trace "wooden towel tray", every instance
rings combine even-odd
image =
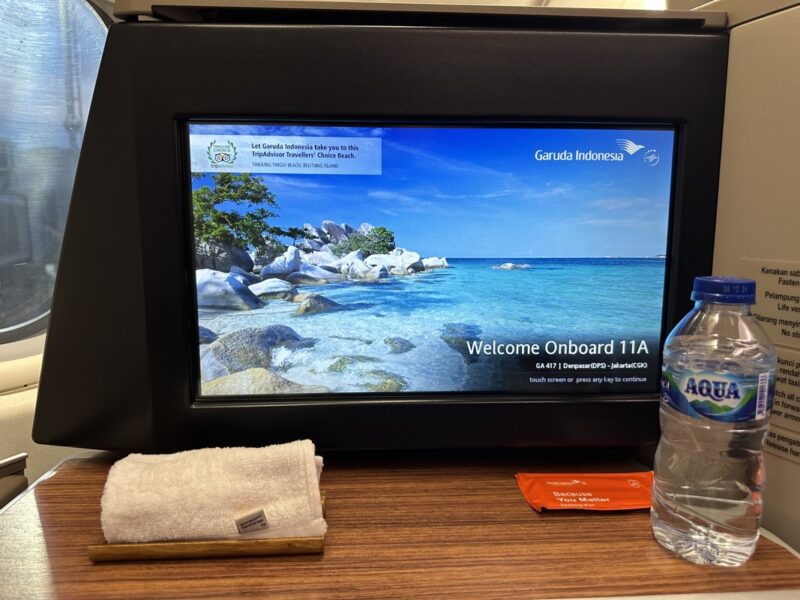
[[[204,540],[111,544],[105,543],[88,546],[88,557],[93,562],[201,558],[310,554],[321,554],[324,550],[324,536],[318,537],[257,539],[231,540]],[[321,496],[323,515],[325,514],[325,497],[323,492]]]
[[[93,562],[195,558],[308,554],[322,553],[324,549],[324,537],[310,537],[306,538],[284,538],[241,540],[209,540],[170,542],[89,545],[88,550],[89,559]]]

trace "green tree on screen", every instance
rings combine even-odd
[[[383,254],[387,253],[395,248],[395,240],[393,232],[384,227],[380,226],[374,228],[367,234],[358,233],[352,234],[347,238],[333,247],[333,253],[338,256],[343,256],[348,253],[353,251],[362,250],[366,256],[374,254]]]
[[[292,240],[292,244],[296,246],[297,244],[297,240],[305,237],[306,233],[302,228],[294,227],[290,227],[285,230],[280,230],[280,235],[290,238]]]
[[[192,191],[193,211],[193,224],[196,241],[220,245],[231,245],[246,249],[250,247],[257,249],[265,248],[276,236],[287,235],[282,229],[269,225],[269,219],[277,215],[268,208],[278,206],[275,197],[268,189],[262,180],[247,173],[217,173],[212,176],[213,185],[201,187]],[[196,173],[192,175],[193,180],[200,179],[202,175]]]

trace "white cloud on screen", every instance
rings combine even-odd
[[[367,195],[371,198],[388,203],[389,207],[381,207],[377,208],[386,214],[392,214],[394,208],[400,209],[404,212],[411,212],[430,213],[442,209],[437,203],[399,192],[387,190],[372,190]]]
[[[474,174],[479,174],[498,177],[508,177],[510,173],[499,171],[479,164],[441,156],[419,148],[408,146],[394,142],[388,142],[384,141],[384,145],[395,150],[424,160],[446,169],[458,172],[466,172]]]
[[[607,219],[597,218],[595,219],[588,219],[577,222],[580,225],[598,226],[607,227],[642,227],[642,219],[625,218],[619,219]]]
[[[589,202],[589,206],[601,208],[612,211],[624,209],[645,207],[654,203],[651,199],[640,197],[635,197],[631,198],[609,198],[599,199]]]

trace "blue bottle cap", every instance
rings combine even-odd
[[[706,276],[695,278],[691,300],[736,304],[754,304],[756,299],[756,282],[751,279],[723,276]]]

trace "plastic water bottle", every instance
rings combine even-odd
[[[755,281],[729,277],[697,277],[691,295],[696,304],[671,333],[665,343],[662,371],[662,396],[660,414],[662,436],[656,452],[651,514],[651,523],[655,538],[663,546],[693,563],[724,566],[739,566],[752,556],[758,539],[765,479],[762,451],[774,395],[777,357],[771,342],[749,310],[755,300]]]

